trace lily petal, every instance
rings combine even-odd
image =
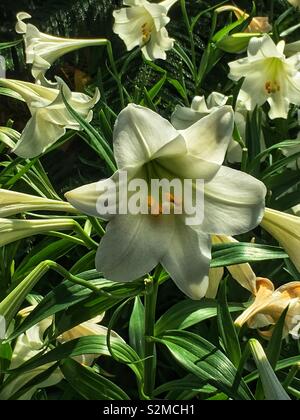
[[[205,185],[205,190],[204,221],[202,227],[203,231],[212,234],[235,235],[247,232],[257,226],[263,218],[264,210],[262,203],[265,199],[266,191],[264,184],[251,176],[236,170],[222,166],[217,174],[213,179]]]
[[[232,138],[232,135],[234,123],[234,114],[232,108],[229,106],[225,106],[219,109],[218,109],[194,124],[185,130],[180,131],[180,132],[187,142],[188,151],[192,154],[209,162],[215,163],[219,165],[223,163],[228,146]]]
[[[172,245],[163,256],[161,263],[165,269],[170,275],[180,290],[192,299],[200,299],[204,297],[207,292],[209,284],[209,268],[211,257],[211,244],[210,237],[190,227],[184,225],[184,223],[176,222],[174,229],[173,236],[171,241]]]
[[[177,138],[179,134],[169,122],[151,110],[137,105],[129,104],[120,114],[115,125],[114,136],[114,152],[119,170],[131,166],[140,166],[149,161],[156,152],[168,143]]]
[[[111,220],[107,227],[107,231],[100,244],[96,259],[96,266],[97,270],[103,273],[106,278],[113,281],[126,282],[138,279],[150,271],[157,265],[169,246],[172,235],[173,218],[168,216],[130,215],[121,215]]]

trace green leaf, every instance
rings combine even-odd
[[[288,395],[282,386],[274,372],[260,343],[254,339],[249,340],[249,345],[254,359],[257,366],[264,391],[267,400],[290,400]]]
[[[138,295],[135,299],[133,310],[130,318],[129,325],[129,343],[135,350],[139,355],[142,359],[144,356],[144,346],[145,324],[145,312],[144,307],[139,296]]]
[[[72,116],[79,124],[82,129],[86,132],[93,147],[98,153],[106,162],[113,172],[117,171],[112,150],[106,141],[95,128],[77,113],[68,103],[64,96],[63,91],[62,93],[63,100],[67,109]]]
[[[155,335],[158,336],[162,335],[167,330],[174,330],[176,329],[181,330],[186,329],[203,321],[217,316],[217,302],[213,300],[205,299],[198,301],[187,299],[176,304],[166,311],[156,323],[155,328]],[[229,311],[234,312],[244,311],[245,307],[241,305],[229,305]]]
[[[22,276],[26,276],[31,270],[43,261],[51,259],[53,261],[55,261],[68,253],[71,249],[75,247],[75,244],[66,239],[57,240],[49,239],[45,240],[47,241],[42,241],[39,245],[34,247],[32,250],[21,263],[18,267],[14,274],[13,278],[13,282],[18,281]]]
[[[114,283],[99,277],[99,273],[94,270],[79,274],[80,278],[88,281],[93,285],[103,289],[104,294],[98,296],[90,290],[80,285],[65,281],[48,293],[42,301],[28,316],[24,321],[13,333],[9,338],[10,340],[15,338],[42,320],[48,317],[63,311],[63,316],[58,325],[59,334],[69,329],[102,313],[107,309],[117,304],[133,294],[138,294],[141,290],[143,285],[135,283]]]
[[[238,368],[240,363],[241,357],[241,350],[237,333],[231,317],[229,308],[228,306],[226,290],[227,290],[226,281],[222,281],[220,287],[218,297],[218,329],[228,356],[236,368]]]
[[[49,363],[53,363],[70,357],[72,358],[86,354],[112,356],[107,346],[107,336],[94,336],[84,336],[65,343],[45,353],[42,351],[15,369],[10,370],[9,373],[24,373]],[[135,374],[138,380],[142,382],[143,372],[143,366],[138,356],[134,350],[122,340],[116,337],[111,337],[111,347],[114,355],[121,361],[127,365]]]
[[[244,263],[278,259],[284,259],[288,257],[282,248],[274,246],[261,245],[261,244],[244,243],[240,242],[241,243],[222,244],[214,245],[212,255],[211,268],[221,267]]]
[[[130,400],[129,396],[119,387],[111,381],[95,372],[92,368],[84,366],[73,360],[69,359],[64,362],[61,366],[61,370],[65,378],[76,392],[78,393],[87,400]]]
[[[15,41],[9,42],[0,43],[0,50],[11,48],[18,45],[23,42],[23,39],[20,39]]]
[[[201,382],[198,377],[192,374],[188,374],[184,378],[167,382],[158,387],[154,392],[154,396],[157,396],[163,393],[168,392],[166,399],[171,400],[188,400],[194,398],[198,393],[213,394],[218,390],[216,388],[209,385],[207,385],[206,381]]]
[[[280,356],[282,346],[282,342],[285,324],[285,320],[289,309],[289,305],[283,312],[280,317],[273,330],[271,339],[270,339],[266,352],[269,361],[272,368],[275,369],[276,366]]]
[[[155,342],[159,342],[167,347],[176,361],[189,372],[199,377],[201,381],[205,381],[209,384],[224,392],[232,398],[238,400],[250,400],[254,398],[245,383],[242,381],[237,391],[233,393],[232,386],[234,381],[236,370],[229,359],[216,347],[204,339],[195,334],[189,332],[173,330],[167,332],[160,338],[154,338]]]
[[[167,74],[164,74],[162,78],[148,91],[147,89],[147,91],[148,97],[152,102],[159,93],[167,80]],[[141,105],[145,105],[144,100],[143,102],[142,100]]]

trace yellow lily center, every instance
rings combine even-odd
[[[146,22],[141,26],[142,38],[143,43],[147,43],[150,39],[152,31],[153,31],[154,25],[152,22]]]
[[[275,80],[271,81],[267,81],[265,84],[265,89],[268,94],[273,94],[279,92],[280,92],[281,88],[280,83]]]

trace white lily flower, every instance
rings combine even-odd
[[[142,179],[149,187],[153,180],[204,180],[204,218],[201,224],[192,226],[187,223],[187,213],[176,214],[175,210],[169,214],[164,214],[161,210],[163,202],[162,198],[156,203],[158,212],[148,214],[108,214],[103,209],[101,214],[98,203],[106,188],[109,194],[112,181],[118,182],[119,172],[115,173],[111,179],[81,187],[66,194],[66,198],[77,208],[84,213],[110,220],[106,233],[100,244],[96,260],[96,268],[104,274],[106,278],[115,281],[131,281],[139,278],[152,270],[160,262],[179,288],[192,299],[200,299],[206,294],[209,281],[208,275],[211,256],[211,245],[210,234],[219,234],[234,235],[251,230],[257,225],[263,216],[266,188],[261,182],[244,173],[222,166],[227,148],[232,136],[234,118],[232,108],[227,106],[221,108],[184,130],[177,130],[166,120],[149,109],[131,104],[118,117],[114,132],[114,149],[116,161],[120,171],[127,171],[128,179],[138,182]],[[169,204],[173,204],[173,210],[183,196],[168,196]],[[141,198],[142,202],[152,210],[152,196],[146,195]]]
[[[74,224],[73,220],[69,219],[52,219],[30,220],[8,219],[4,218],[0,218],[0,247],[4,246],[8,244],[31,236],[40,234],[54,230],[71,230],[74,228]]]
[[[31,83],[8,79],[0,79],[0,85],[8,88],[19,94],[27,104],[32,116],[23,131],[20,139],[13,150],[14,153],[23,158],[32,158],[41,154],[65,134],[66,129],[80,130],[80,126],[67,110],[63,101],[62,90],[67,101],[86,121],[91,122],[93,115],[92,109],[99,99],[99,92],[97,89],[93,98],[82,93],[72,92],[62,80],[57,78],[60,89],[50,88]]]
[[[15,369],[19,367],[24,363],[41,352],[44,347],[44,334],[51,325],[53,321],[53,317],[48,317],[32,327],[18,337],[15,345],[13,351],[10,369]],[[77,338],[94,335],[107,335],[107,328],[99,325],[103,318],[104,314],[81,324],[62,334],[57,340],[62,344]],[[17,392],[31,380],[51,367],[54,363],[48,363],[30,371],[23,373],[7,383],[2,389],[0,393],[0,400],[6,400],[12,396]],[[33,395],[37,390],[58,384],[63,379],[63,375],[58,367],[46,380],[34,386],[23,394],[19,399],[22,400],[30,400]],[[100,356],[96,354],[84,354],[73,358],[78,362],[87,366],[91,366],[95,359]],[[18,313],[22,317],[26,317],[36,306],[32,306],[23,309]],[[114,331],[112,336],[121,339]]]
[[[273,283],[269,279],[263,278],[257,278],[257,287],[258,291],[253,303],[236,319],[235,324],[240,327],[247,322],[249,328],[255,329],[259,329],[260,335],[266,339],[270,339],[272,335],[273,329],[265,330],[260,329],[270,326],[275,326],[284,310],[289,306],[285,321],[283,337],[287,337],[289,333],[294,334],[297,328],[299,331],[300,317],[300,282],[291,282],[284,285],[275,290]]]
[[[300,217],[278,211],[272,209],[266,208],[264,217],[261,223],[262,227],[275,238],[284,249],[296,267],[299,272],[300,270],[300,255],[299,251],[300,243]]]
[[[252,38],[249,43],[248,50],[248,57],[229,63],[230,71],[229,78],[235,81],[245,78],[240,91],[238,99],[242,101],[248,110],[253,110],[257,105],[260,106],[267,102],[270,106],[269,116],[271,119],[280,118],[287,118],[290,103],[300,106],[300,74],[299,70],[300,66],[300,54],[288,58],[284,55],[285,41],[280,41],[276,46],[269,35],[265,34],[262,38]]]
[[[0,127],[0,142],[4,143],[6,146],[12,149],[15,147],[15,144],[18,140],[19,141],[21,134],[17,131],[11,128],[7,127]]]
[[[49,199],[45,198],[17,192],[9,190],[0,189],[0,217],[2,218],[14,215],[25,212],[34,211],[58,211],[76,213],[77,211],[69,203],[62,201]]]
[[[169,23],[170,19],[167,15],[169,10],[178,0],[165,0],[159,3],[154,4],[146,0],[123,0],[123,5],[127,7],[114,11],[113,15],[115,19],[115,23],[113,29],[125,43],[128,51],[132,50],[135,46],[140,46],[146,59],[150,60],[161,59],[166,59],[166,52],[172,49],[174,45],[174,40],[169,36],[165,26]]]
[[[241,286],[249,291],[255,295],[257,290],[256,287],[256,275],[253,271],[249,263],[245,263],[243,264],[232,265],[226,267],[233,279],[235,279]],[[219,267],[217,268],[211,268],[209,275],[209,288],[206,294],[206,298],[215,298],[217,294],[218,288],[221,280],[224,274],[224,267]],[[217,235],[212,235],[212,243],[214,244],[238,243],[237,240],[229,236]]]
[[[31,24],[26,24],[24,20],[32,18],[30,14],[21,11],[17,16],[16,32],[24,35],[26,59],[26,64],[32,64],[32,75],[37,81],[41,81],[43,78],[45,73],[57,59],[66,54],[81,48],[93,46],[106,45],[107,41],[106,39],[70,39],[57,37],[40,32],[38,28]]]
[[[191,108],[181,106],[177,106],[171,118],[171,121],[174,127],[181,130],[188,128],[196,122],[227,103],[229,97],[217,92],[212,92],[205,100],[205,96],[197,96],[192,100]],[[239,130],[241,137],[245,139],[246,125],[246,117],[247,111],[239,101],[236,106],[235,117],[235,122]],[[229,163],[241,162],[242,158],[242,149],[240,144],[233,139],[232,139],[228,147],[227,154],[227,159]]]

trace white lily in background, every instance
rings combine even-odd
[[[5,218],[0,218],[0,247],[4,246],[15,241],[54,230],[62,231],[63,230],[72,230],[74,227],[74,221],[71,219],[52,219],[30,220],[9,219]]]
[[[25,127],[18,142],[13,150],[14,153],[23,158],[32,158],[41,154],[65,134],[66,129],[80,130],[80,127],[76,120],[70,115],[64,104],[61,90],[63,90],[64,95],[70,106],[76,110],[86,121],[91,122],[93,115],[92,109],[99,99],[99,92],[97,89],[93,98],[82,93],[72,92],[62,80],[57,78],[60,89],[49,88],[27,82],[23,82],[18,80],[4,79],[0,79],[0,85],[10,89],[19,94],[27,104],[32,116]]]
[[[21,134],[17,131],[11,128],[7,127],[0,127],[0,142],[4,143],[6,146],[12,149],[14,148],[16,143],[19,141]]]
[[[171,118],[171,122],[176,129],[182,130],[188,128],[196,122],[227,103],[229,97],[217,92],[212,92],[205,100],[205,96],[196,96],[193,100],[190,108],[177,105]],[[246,124],[246,116],[247,112],[240,102],[238,102],[236,107],[235,116],[235,122],[239,130],[241,137],[245,140]],[[230,163],[237,162],[241,162],[242,156],[242,148],[239,143],[232,139],[228,147],[227,154],[227,159]]]
[[[254,295],[256,295],[256,275],[253,271],[251,267],[247,262],[243,264],[232,265],[226,267],[233,279],[237,281],[241,286],[249,291]],[[224,267],[219,267],[217,268],[211,268],[209,275],[209,288],[206,294],[206,298],[214,298],[216,297],[219,285],[224,274]],[[238,243],[237,240],[229,236],[213,235],[212,238],[212,245],[231,243]]]
[[[53,321],[52,316],[41,321],[37,324],[26,331],[17,338],[13,351],[11,363],[9,369],[15,369],[19,367],[24,363],[41,352],[44,348],[44,334],[51,325]],[[83,323],[64,333],[57,339],[61,344],[83,336],[100,335],[107,335],[107,328],[98,324],[103,320],[103,315],[95,318]],[[11,381],[4,385],[0,392],[0,400],[7,400],[38,375],[43,373],[53,365],[53,363],[48,363],[30,371],[21,374]],[[33,395],[37,390],[58,384],[63,379],[63,375],[58,367],[47,379],[42,382],[35,385],[19,397],[20,400],[30,400]],[[96,358],[100,356],[96,354],[86,354],[74,357],[75,360],[84,365],[91,366]],[[22,318],[28,316],[35,306],[31,306],[20,311],[19,314]],[[114,331],[112,336],[120,338]],[[9,375],[6,376],[9,380]]]
[[[256,16],[251,21],[248,27],[245,31],[245,32],[254,33],[264,33],[268,32],[272,30],[272,27],[269,22],[269,18],[268,17],[264,17]],[[235,6],[230,5],[226,5],[220,7],[216,9],[216,12],[219,13],[226,11],[233,11],[237,19],[241,19],[243,18],[245,20],[249,18],[249,14]]]
[[[288,0],[289,3],[293,6],[297,8],[300,8],[300,0]]]
[[[70,39],[57,37],[40,32],[38,28],[31,24],[26,24],[24,20],[32,18],[30,14],[21,11],[17,16],[16,32],[24,35],[25,51],[27,64],[32,64],[32,75],[37,81],[41,81],[44,77],[45,72],[49,69],[54,62],[63,55],[81,48],[93,46],[106,45],[108,40],[104,39]]]
[[[227,106],[217,110],[185,130],[177,130],[166,120],[149,109],[131,104],[118,117],[114,131],[114,153],[119,170],[127,171],[129,180],[143,180],[150,186],[152,179],[187,179],[204,181],[204,219],[201,225],[188,226],[186,214],[164,214],[160,212],[153,214],[100,214],[98,203],[101,198],[101,190],[110,189],[111,179],[81,187],[66,194],[68,201],[82,212],[98,217],[110,220],[106,233],[100,244],[96,259],[96,268],[112,281],[131,281],[139,278],[149,272],[160,262],[176,284],[185,294],[194,299],[200,299],[206,294],[209,282],[208,274],[211,257],[211,245],[210,234],[219,234],[234,235],[251,230],[257,225],[263,216],[266,188],[261,182],[244,173],[222,166],[227,148],[232,136],[234,118],[232,108]],[[183,197],[169,197],[169,201],[174,204]],[[152,197],[146,196],[141,199],[149,206]],[[118,172],[112,177],[117,183]],[[162,203],[158,202],[156,207],[160,208]]]
[[[287,118],[290,104],[300,105],[300,74],[299,70],[300,66],[300,54],[288,58],[284,55],[285,41],[280,41],[276,46],[269,35],[265,34],[262,38],[252,38],[249,43],[248,50],[248,57],[229,63],[230,71],[229,78],[235,81],[245,78],[239,94],[238,99],[243,102],[248,110],[253,110],[257,105],[260,106],[267,102],[270,106],[269,116],[271,119],[280,118]]]
[[[261,330],[261,329],[269,326],[273,326],[276,324],[284,310],[289,306],[288,312],[286,316],[284,328],[283,337],[287,337],[290,334],[294,335],[296,330],[299,330],[300,324],[300,282],[291,282],[284,285],[275,290],[273,283],[269,279],[263,278],[257,278],[257,287],[258,291],[253,303],[236,319],[235,324],[240,327],[247,323],[250,329],[259,329],[261,336],[267,339],[271,338],[272,334],[272,327],[268,330]]]
[[[261,223],[262,227],[275,238],[284,249],[296,267],[299,272],[300,270],[300,217],[278,211],[272,209],[266,208],[264,217]]]
[[[14,215],[25,212],[34,211],[59,211],[71,213],[78,212],[69,203],[62,201],[49,199],[45,198],[22,193],[9,190],[0,189],[0,217],[2,218]]]
[[[115,19],[113,30],[125,43],[128,51],[132,50],[135,46],[140,46],[146,59],[150,60],[161,59],[166,59],[166,52],[172,49],[174,45],[174,40],[169,36],[165,26],[169,23],[170,19],[167,15],[169,10],[178,0],[165,0],[159,3],[151,3],[146,0],[123,0],[123,5],[127,7],[114,11],[113,15]]]

